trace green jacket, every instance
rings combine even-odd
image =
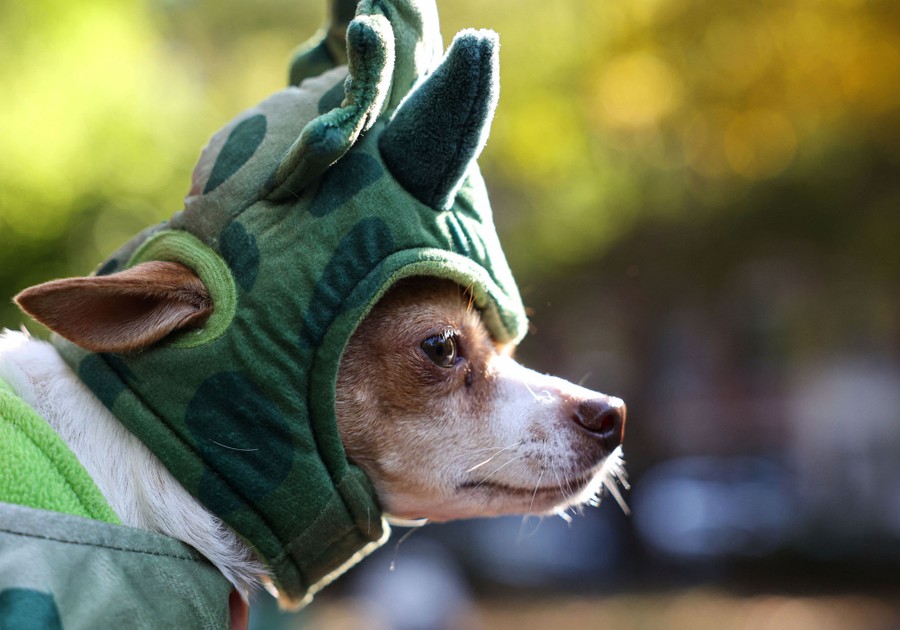
[[[229,596],[232,586],[214,567],[187,546],[171,538],[150,532],[71,515],[0,502],[0,628],[12,630],[69,630],[105,628],[151,629],[166,628],[196,628],[220,630],[229,626]]]
[[[333,22],[322,40],[300,51],[292,64],[291,79],[296,84],[243,113],[213,137],[201,156],[184,209],[126,244],[96,271],[106,275],[142,262],[160,260],[184,263],[201,277],[214,303],[214,312],[202,329],[177,335],[133,355],[92,354],[59,337],[54,341],[64,358],[114,415],[147,445],[186,488],[248,542],[269,567],[284,602],[300,603],[386,539],[388,530],[369,480],[344,454],[334,417],[335,382],[340,358],[347,341],[374,303],[399,279],[419,274],[451,279],[470,289],[495,340],[516,341],[526,333],[526,315],[496,234],[485,187],[475,161],[486,141],[498,94],[498,45],[495,33],[466,30],[457,36],[445,57],[432,0],[362,0],[346,30],[346,49],[341,47],[342,19],[355,2],[334,3]]]
[[[229,621],[228,599],[232,586],[219,571],[184,543],[156,533],[122,526],[83,467],[51,427],[0,379],[0,627],[4,630],[42,630],[90,628],[227,628]]]

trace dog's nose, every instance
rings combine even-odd
[[[605,449],[611,451],[621,444],[624,434],[626,415],[626,406],[622,400],[604,396],[581,401],[573,415],[575,422],[602,441]]]

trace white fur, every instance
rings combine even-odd
[[[436,521],[516,513],[531,514],[555,513],[568,520],[567,510],[586,504],[597,505],[605,487],[627,514],[628,510],[617,486],[628,488],[621,446],[599,458],[596,446],[585,446],[594,440],[585,436],[566,412],[578,401],[594,399],[602,395],[562,379],[528,369],[506,355],[496,354],[488,361],[487,372],[495,387],[489,404],[473,417],[452,402],[427,407],[428,416],[412,418],[417,433],[407,433],[379,451],[379,466],[367,470],[393,519],[421,518]],[[363,402],[361,408],[377,408],[377,399],[368,392],[353,391]],[[609,406],[624,409],[623,400],[608,395]],[[416,470],[415,478],[404,472]]]
[[[258,584],[266,571],[253,556],[248,546],[216,516],[199,504],[177,481],[156,457],[131,433],[125,428],[78,378],[50,344],[33,338],[25,332],[1,331],[0,336],[0,376],[55,429],[85,468],[124,525],[158,532],[185,542],[210,560],[243,595]]]
[[[628,489],[621,445],[594,467],[588,483],[581,487],[570,487],[572,480],[586,475],[583,466],[574,463],[572,455],[575,448],[569,430],[573,425],[567,418],[560,421],[558,409],[568,400],[590,399],[596,397],[597,393],[560,378],[540,373],[523,366],[507,356],[500,355],[492,361],[491,368],[499,377],[499,390],[498,403],[490,420],[496,434],[501,435],[512,427],[516,431],[505,438],[511,441],[515,435],[527,435],[529,426],[542,427],[546,440],[537,446],[520,439],[518,450],[526,455],[517,461],[515,452],[509,456],[510,466],[497,467],[494,480],[513,486],[522,485],[524,479],[538,478],[535,484],[535,492],[539,486],[557,485],[564,496],[564,503],[556,507],[555,512],[565,518],[566,510],[584,503],[598,503],[602,488],[606,488],[627,514],[628,509],[618,489],[617,483]],[[609,395],[608,400],[611,407],[624,407],[624,401]]]

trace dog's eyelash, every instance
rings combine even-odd
[[[437,335],[444,340],[454,338],[457,340],[461,337],[461,333],[458,329],[454,328],[447,328]]]

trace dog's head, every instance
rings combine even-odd
[[[604,483],[615,493],[615,482],[622,473],[620,456],[626,409],[622,401],[525,368],[510,357],[514,345],[494,342],[468,294],[454,283],[419,277],[399,283],[380,301],[351,338],[341,365],[337,389],[337,419],[347,453],[372,479],[386,512],[404,518],[438,520],[506,514],[541,514],[560,511],[596,498]]]

